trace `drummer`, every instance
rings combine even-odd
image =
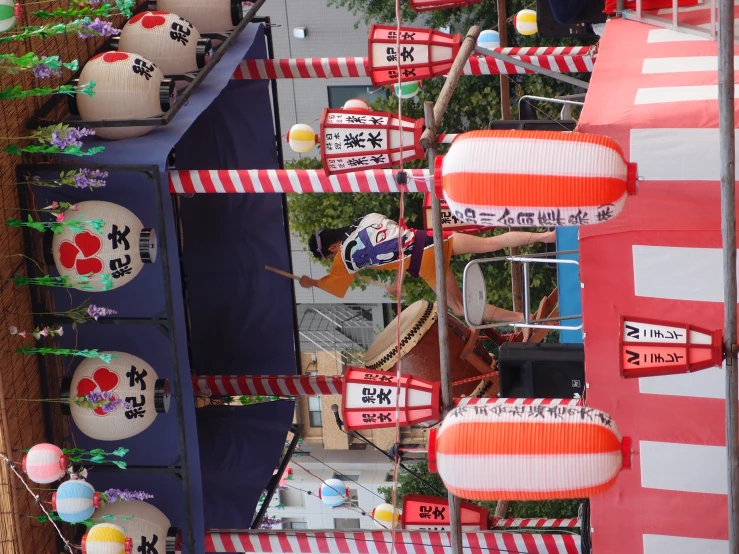
[[[365,268],[380,270],[397,270],[399,266],[398,244],[400,228],[397,223],[380,214],[372,213],[354,221],[351,226],[335,229],[323,229],[313,234],[309,241],[309,248],[317,259],[333,259],[329,275],[317,280],[305,275],[300,278],[300,283],[304,288],[317,287],[337,297],[344,297],[353,282],[356,273]],[[538,233],[513,231],[495,236],[484,237],[448,232],[443,233],[445,262],[447,275],[446,285],[448,306],[456,316],[463,317],[463,297],[457,281],[450,268],[451,255],[490,253],[505,248],[522,246],[535,243],[554,243],[555,231]],[[404,228],[401,233],[405,260],[405,269],[410,275],[424,279],[436,293],[436,282],[432,233]],[[523,322],[523,314],[488,304],[484,317],[487,322]]]

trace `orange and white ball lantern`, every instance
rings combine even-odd
[[[157,9],[178,14],[189,21],[202,33],[219,33],[231,29],[239,24],[243,17],[242,0],[156,0]]]
[[[348,110],[358,110],[371,111],[371,106],[365,100],[356,98],[348,99],[343,106],[343,109]]]
[[[108,364],[99,359],[86,359],[80,363],[71,379],[64,379],[62,387],[62,397],[69,401],[62,404],[63,411],[70,415],[78,429],[88,437],[103,441],[114,441],[130,438],[146,430],[154,421],[159,413],[167,413],[170,403],[169,382],[165,379],[160,379],[152,367],[143,360],[130,354],[118,352],[108,352],[116,357]],[[100,407],[91,410],[80,406],[75,402],[75,398],[84,397],[93,392],[101,393],[111,393],[122,402],[112,410]],[[127,409],[123,404],[124,402],[130,404]]]
[[[434,185],[438,196],[443,197],[455,217],[467,224],[486,226],[530,227],[535,226],[575,226],[608,222],[621,212],[629,195],[636,193],[637,183],[636,164],[627,162],[618,143],[611,138],[590,134],[543,131],[498,131],[486,130],[464,133],[453,142],[447,154],[436,158]]]
[[[631,467],[630,439],[621,437],[615,423],[608,414],[589,407],[531,405],[500,405],[483,409],[457,408],[447,415],[438,430],[431,430],[429,440],[429,469],[439,474],[448,490],[459,497],[481,501],[505,498],[512,500],[538,500],[588,497],[604,492],[613,485],[621,469]]]
[[[397,528],[401,519],[401,514],[399,510],[390,504],[384,503],[374,508],[371,515],[375,523],[375,526],[379,529],[390,529]]]
[[[138,500],[124,502],[107,503],[95,512],[95,517],[100,518],[111,515],[121,521],[125,534],[132,542],[133,553],[150,553],[148,546],[156,546],[157,554],[174,554],[181,551],[181,532],[179,528],[173,527],[166,515],[154,506],[146,502]],[[122,519],[132,517],[132,519]]]
[[[47,443],[40,443],[30,448],[27,453],[23,455],[22,466],[23,470],[31,481],[40,484],[48,484],[62,479],[65,475],[70,464],[68,458],[60,448],[53,444]]]
[[[204,66],[211,49],[211,42],[207,39],[201,39],[200,34],[193,24],[176,14],[160,11],[146,11],[134,15],[124,26],[118,39],[118,50],[139,54],[154,63],[164,75],[179,75],[196,71]]]
[[[102,220],[103,224],[101,233],[87,223],[81,230],[67,227],[59,235],[54,235],[52,243],[52,252],[56,268],[60,275],[70,278],[75,288],[92,292],[100,292],[119,288],[134,279],[146,264],[155,262],[157,255],[157,240],[155,230],[145,227],[134,213],[123,207],[113,203],[101,201],[84,201],[65,212],[65,220],[76,219],[82,221]]]
[[[320,124],[321,148],[321,158],[325,172],[329,175],[372,169],[381,169],[393,167],[402,160],[422,159],[425,154],[419,143],[423,128],[423,121],[406,117],[398,118],[396,114],[358,110],[330,109],[326,108],[323,112]],[[401,147],[401,133],[403,142]]]
[[[309,152],[317,143],[317,135],[311,126],[304,124],[294,124],[291,128],[286,137],[290,147],[294,152],[301,153]]]
[[[108,523],[101,523],[91,527],[87,533],[82,537],[80,549],[82,554],[133,554],[133,543],[132,539],[127,537],[124,529],[120,526]]]
[[[529,9],[523,9],[514,16],[514,25],[518,33],[525,36],[536,34],[538,31],[536,11]]]
[[[167,111],[171,100],[175,94],[173,81],[165,78],[155,64],[141,55],[122,51],[113,51],[99,54],[89,60],[80,73],[79,83],[95,82],[95,96],[75,95],[69,103],[71,113],[79,113],[82,120],[119,120],[142,119],[158,116]],[[126,126],[124,127],[99,127],[95,129],[98,136],[107,139],[123,139],[142,136],[154,128],[150,126]]]

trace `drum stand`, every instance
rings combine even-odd
[[[535,263],[574,264],[579,266],[579,262],[573,259],[549,258],[551,256],[578,254],[578,249],[521,256],[509,256],[479,259],[468,263],[464,270],[463,283],[464,317],[469,329],[476,330],[509,326],[519,329],[525,328],[541,330],[582,330],[582,322],[578,325],[560,325],[560,321],[581,319],[581,315],[560,316],[555,312],[545,317],[540,313],[535,319],[531,317],[531,305],[529,275],[529,264]],[[506,262],[522,264],[523,288],[523,305],[524,321],[515,323],[507,322],[497,322],[485,323],[483,319],[485,309],[487,305],[487,288],[480,265],[485,263]]]

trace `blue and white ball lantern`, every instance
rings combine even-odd
[[[94,487],[83,479],[64,481],[53,494],[51,502],[52,508],[58,515],[60,519],[68,523],[74,524],[82,522],[90,518],[96,509],[100,507],[101,503],[100,495],[95,491]]]
[[[337,507],[343,504],[349,497],[349,490],[341,480],[333,478],[326,480],[319,490],[319,498],[328,506],[333,507]]]
[[[498,48],[500,48],[500,37],[498,32],[493,30],[483,30],[480,34],[477,41],[477,46],[491,50]]]

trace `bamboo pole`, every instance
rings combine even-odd
[[[735,170],[734,67],[734,0],[719,0],[718,53],[720,162],[721,166],[721,189],[724,295],[724,328],[726,364],[726,416],[727,469],[728,489],[728,518],[729,554],[739,554],[739,544],[736,539],[739,526],[739,390],[737,344],[737,307]]]

